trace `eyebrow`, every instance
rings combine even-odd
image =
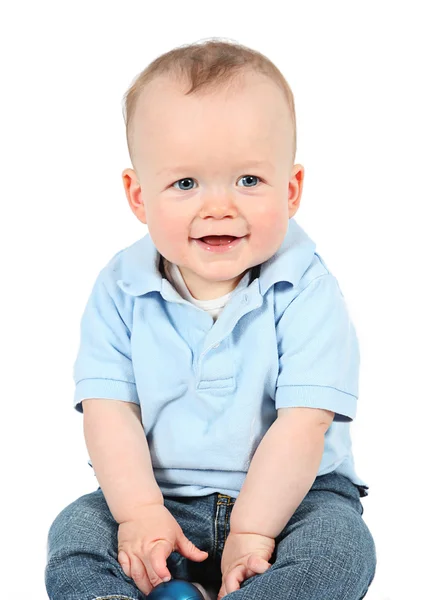
[[[157,171],[155,175],[159,175],[163,173],[168,173],[185,172],[192,171],[195,167],[185,166],[177,166],[173,167],[169,167],[163,168]],[[273,166],[269,161],[261,160],[256,160],[254,161],[249,161],[241,165],[246,168],[254,167],[267,166]]]

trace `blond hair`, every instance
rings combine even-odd
[[[289,108],[293,127],[293,140],[292,161],[294,161],[296,150],[296,123],[294,99],[292,91],[285,78],[276,66],[265,56],[259,52],[232,41],[225,41],[221,38],[212,38],[204,42],[198,42],[177,47],[158,57],[147,66],[133,81],[123,98],[127,145],[132,163],[134,165],[133,146],[133,121],[138,99],[146,86],[158,76],[167,75],[187,79],[191,86],[186,95],[198,92],[212,91],[227,87],[234,83],[239,75],[249,71],[265,75],[275,82],[283,92]]]

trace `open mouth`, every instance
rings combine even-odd
[[[210,236],[205,236],[201,238],[190,238],[200,248],[207,252],[216,253],[226,253],[236,249],[241,245],[247,236],[235,237],[237,236],[220,235],[214,235]]]
[[[239,238],[234,236],[222,235],[221,236],[215,235],[210,236],[206,236],[198,239],[204,243],[212,246],[227,245]]]

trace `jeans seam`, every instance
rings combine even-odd
[[[216,496],[216,500],[214,509],[214,542],[212,552],[212,559],[215,560],[217,551],[217,536],[218,532],[217,528],[217,524],[219,512],[219,508],[220,504],[218,498],[218,496]]]
[[[224,542],[226,543],[229,526],[230,514],[230,507],[234,506],[233,505],[233,503],[229,502],[226,507],[225,519],[224,538]]]
[[[235,499],[227,495],[223,494],[217,494],[216,497],[215,509],[214,518],[214,538],[213,553],[212,557],[215,561],[217,551],[218,539],[218,521],[220,514],[220,507],[225,507],[224,535],[224,543],[226,542],[229,525],[230,515],[231,510],[235,503]]]

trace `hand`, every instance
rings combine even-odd
[[[221,600],[224,596],[236,590],[240,589],[240,584],[245,580],[257,574],[265,572],[272,565],[268,562],[273,553],[275,545],[275,540],[264,535],[249,533],[236,533],[230,532],[226,540],[223,551],[221,564],[222,578],[222,583],[217,600]]]
[[[179,524],[163,504],[153,504],[139,508],[132,519],[119,524],[118,531],[118,560],[125,574],[133,579],[137,587],[143,594],[148,595],[158,584],[171,578],[167,565],[167,559],[173,551],[179,551],[184,557],[197,562],[207,559],[208,553],[198,549],[184,534]]]

